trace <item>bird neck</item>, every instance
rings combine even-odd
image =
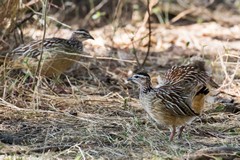
[[[73,49],[78,52],[79,50],[81,52],[83,49],[82,42],[75,38],[74,37],[73,35],[68,41],[67,43],[73,48],[71,49]]]
[[[76,35],[72,35],[69,40],[72,41],[80,41],[74,36]]]
[[[145,85],[140,87],[140,91],[143,93],[145,93],[145,94],[149,92],[153,89],[151,85],[151,83],[149,83],[145,84]]]

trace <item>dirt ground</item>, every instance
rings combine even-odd
[[[96,40],[84,42],[85,53],[72,69],[57,79],[47,80],[40,79],[39,87],[34,89],[24,82],[24,75],[12,78],[11,76],[3,78],[0,90],[0,159],[32,159],[133,159],[188,159],[199,160],[218,159],[235,160],[240,159],[240,65],[240,25],[225,26],[216,22],[211,22],[177,25],[152,24],[152,31],[150,53],[143,69],[151,75],[154,86],[161,84],[161,78],[170,66],[187,64],[191,56],[200,56],[205,59],[213,78],[221,87],[217,90],[212,90],[206,101],[206,106],[203,114],[185,128],[182,139],[175,138],[171,143],[168,139],[170,132],[168,128],[156,124],[145,112],[138,102],[138,87],[128,82],[127,78],[137,69],[137,60],[142,62],[146,54],[148,46],[148,28],[141,24],[134,25],[130,24],[116,29],[113,25],[107,25],[90,31]],[[59,30],[54,25],[47,28],[47,37],[60,37],[67,38],[72,32],[68,29]],[[36,28],[27,28],[23,30],[25,37],[41,38],[43,31]]]

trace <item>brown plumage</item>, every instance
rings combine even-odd
[[[207,74],[205,71],[200,71],[193,66],[189,65],[188,66],[172,67],[165,75],[165,79],[164,83],[161,87],[157,88],[152,88],[151,84],[151,80],[149,75],[145,73],[134,74],[129,80],[136,83],[140,86],[140,92],[139,99],[141,104],[146,111],[156,122],[170,127],[172,130],[170,137],[170,140],[172,140],[176,132],[176,127],[180,127],[179,132],[179,137],[180,137],[185,124],[192,121],[194,117],[200,115],[204,106],[204,100],[205,96],[209,91],[207,87],[209,84],[211,78]]]
[[[9,55],[12,59],[12,63],[11,67],[14,69],[21,69],[25,72],[31,71],[31,73],[35,73],[37,69],[40,57],[41,51],[43,45],[43,51],[40,72],[40,74],[48,77],[57,76],[61,74],[65,71],[69,69],[79,58],[78,54],[80,54],[83,52],[83,48],[82,41],[89,39],[93,39],[89,32],[83,29],[78,30],[74,31],[69,39],[55,38],[47,38],[43,41],[39,40],[31,42],[25,45],[22,45],[12,51]]]
[[[207,70],[205,66],[205,62],[203,59],[197,58],[195,58],[195,57],[191,59],[191,63],[189,65],[185,66],[173,67],[165,73],[165,84],[177,85],[181,86],[185,86],[190,82],[194,80],[196,80],[200,86],[200,88],[197,92],[193,99],[192,104],[193,102],[193,108],[196,112],[200,114],[204,106],[205,94],[206,96],[209,92],[209,88],[217,88],[219,87],[217,83],[212,80],[211,76],[208,75]]]

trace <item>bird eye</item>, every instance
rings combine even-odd
[[[140,77],[136,75],[133,77],[138,78]]]

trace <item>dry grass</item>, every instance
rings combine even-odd
[[[0,29],[5,31],[5,33],[7,29],[12,29],[13,25],[12,22],[15,20],[19,5],[19,1],[17,0],[4,0],[0,2],[0,16],[1,14],[0,23]]]
[[[28,76],[16,73],[7,69],[1,69],[0,102],[0,120],[1,158],[10,159],[83,159],[162,159],[201,159],[214,159],[223,158],[228,159],[239,158],[240,131],[239,101],[239,52],[220,50],[216,53],[210,52],[211,46],[205,50],[200,46],[204,46],[202,39],[210,40],[214,35],[206,37],[193,34],[197,30],[206,24],[187,27],[166,28],[162,26],[153,28],[153,33],[152,51],[146,64],[146,70],[152,74],[155,85],[159,75],[172,65],[181,64],[192,55],[198,54],[205,57],[207,62],[214,65],[213,76],[221,85],[220,94],[216,95],[217,100],[206,104],[206,109],[202,117],[197,119],[187,127],[182,139],[175,139],[173,143],[168,141],[169,130],[163,126],[157,126],[146,114],[138,103],[138,88],[127,83],[126,79],[134,69],[136,63],[131,63],[136,60],[131,52],[132,45],[131,36],[132,30],[127,28],[118,30],[114,35],[105,34],[96,39],[96,43],[103,40],[103,44],[113,44],[113,47],[117,48],[115,52],[103,45],[97,45],[93,41],[92,46],[86,45],[86,50],[96,57],[103,56],[108,58],[82,57],[76,68],[69,73],[58,78],[49,80],[39,79],[39,88],[34,90]],[[147,48],[144,38],[136,42],[139,46],[137,51],[140,61]],[[96,36],[109,30],[108,26],[92,33]],[[107,42],[112,36],[114,43]],[[160,39],[159,34],[164,34],[164,38]],[[190,45],[186,46],[187,41],[191,41]],[[127,35],[129,39],[121,37]],[[233,106],[233,110],[228,109]]]

